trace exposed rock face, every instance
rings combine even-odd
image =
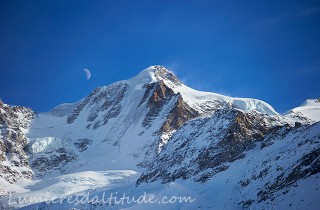
[[[140,105],[144,103],[148,98],[147,108],[149,108],[148,112],[143,122],[143,126],[147,128],[150,124],[160,113],[165,105],[169,103],[173,99],[175,102],[167,116],[165,121],[159,131],[160,133],[164,132],[167,133],[171,131],[176,130],[181,127],[183,123],[187,122],[188,120],[196,118],[201,115],[197,111],[191,108],[188,104],[184,102],[180,94],[179,93],[175,93],[172,89],[165,85],[163,81],[146,85],[146,91],[140,103]]]
[[[30,109],[23,107],[15,106],[11,106],[4,104],[0,100],[0,177],[2,177],[9,182],[12,183],[16,182],[20,178],[32,178],[32,172],[29,167],[29,163],[25,149],[27,143],[27,139],[24,134],[22,130],[28,128],[30,121],[34,116],[34,112]]]
[[[180,95],[179,95],[177,101],[166,120],[161,129],[161,131],[166,132],[170,132],[170,131],[179,129],[183,124],[184,123],[190,120],[200,116],[200,115],[196,110],[192,109],[189,105],[185,103]]]
[[[217,173],[228,168],[228,163],[244,157],[246,151],[253,148],[255,142],[261,140],[277,123],[274,118],[260,114],[256,112],[246,113],[229,108],[216,111],[212,117],[202,118],[189,122],[185,125],[172,136],[168,144],[163,149],[153,164],[151,164],[146,172],[145,171],[136,183],[149,182],[160,180],[165,183],[173,181],[180,178],[185,179],[192,178],[196,181],[204,182]]]
[[[88,146],[94,141],[86,138],[84,139],[80,139],[76,142],[74,144],[79,151],[81,152],[85,151],[88,147]]]
[[[166,104],[176,96],[176,94],[161,81],[157,83],[148,84],[146,87],[146,91],[144,96],[141,102],[139,103],[141,104],[146,100],[148,99],[147,108],[149,109],[147,114],[142,124],[144,127],[148,128],[148,127],[153,120],[157,117],[162,110],[163,106]]]
[[[278,125],[282,123],[277,122],[275,118],[269,117],[270,116],[260,114],[256,112],[246,113],[239,111],[232,111],[234,114],[234,118],[231,122],[227,130],[227,134],[220,143],[218,144],[222,146],[226,144],[236,145],[239,143],[246,141],[254,141],[261,140],[269,131],[274,125]]]
[[[88,96],[80,102],[80,103],[72,113],[68,116],[67,123],[70,124],[74,122],[77,118],[85,106],[90,102],[91,98],[95,96],[95,94],[99,92],[100,88],[96,88],[93,92],[91,92],[89,96]]]
[[[91,110],[90,109],[90,113],[87,117],[87,121],[90,124],[87,124],[87,128],[96,129],[103,125],[106,125],[111,118],[115,118],[120,114],[121,108],[121,102],[125,94],[127,88],[126,84],[119,83],[108,87],[109,88],[98,88],[93,91],[89,96],[82,100],[72,113],[68,116],[67,123],[70,124],[74,122],[78,117],[84,108],[89,106],[93,106],[96,108]],[[100,113],[105,112],[101,119],[97,119]]]
[[[159,81],[164,80],[170,81],[173,84],[177,86],[181,86],[182,83],[180,81],[172,72],[167,70],[165,67],[157,65],[156,67],[155,65],[155,77],[157,77]]]

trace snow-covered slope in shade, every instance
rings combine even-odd
[[[308,99],[300,106],[295,108],[288,111],[284,114],[285,117],[297,120],[302,119],[306,120],[310,120],[314,122],[319,122],[320,120],[320,99]]]
[[[62,117],[70,114],[76,107],[77,106],[78,106],[80,102],[76,102],[74,103],[67,103],[61,104],[53,108],[49,113],[53,115],[53,116]]]

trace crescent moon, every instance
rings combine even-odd
[[[88,80],[91,78],[91,73],[89,69],[83,69],[85,73],[87,81]]]

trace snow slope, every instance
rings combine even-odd
[[[163,209],[167,210],[182,209],[186,210],[193,209],[292,209],[317,209],[320,204],[318,198],[320,194],[320,177],[315,166],[319,163],[319,153],[320,123],[298,128],[283,128],[279,130],[282,137],[272,134],[256,144],[254,148],[246,152],[244,157],[227,164],[229,168],[216,174],[206,182],[195,182],[190,179],[186,180],[181,179],[161,185],[161,181],[135,186],[134,182],[138,174],[131,171],[90,171],[79,173],[73,173],[43,180],[36,180],[24,186],[30,192],[21,192],[15,195],[12,201],[16,207],[21,207],[26,205],[14,203],[20,196],[43,196],[48,194],[49,198],[56,196],[60,198],[69,195],[85,196],[90,191],[91,200],[96,195],[100,198],[97,202],[80,204],[70,203],[65,199],[60,203],[50,204],[49,206],[45,203],[35,203],[22,209],[39,209],[43,208],[56,209],[131,209]],[[124,193],[130,197],[134,196],[138,197],[144,194],[148,197],[153,196],[160,202],[152,203],[124,203],[112,204],[99,202],[105,193],[108,197],[112,194],[121,197]],[[160,201],[165,197],[170,198],[173,197],[191,197],[194,202],[182,203],[177,202],[164,204]],[[202,147],[196,143],[194,147]],[[308,162],[306,157],[312,157]],[[174,157],[175,153],[170,153]]]
[[[320,100],[318,99],[307,99],[301,106],[294,108],[286,112],[284,115],[286,117],[294,119],[304,119],[308,120],[312,122],[319,122],[320,120]]]

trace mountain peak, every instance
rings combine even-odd
[[[296,120],[298,120],[302,118],[304,119],[308,119],[312,121],[316,122],[320,121],[320,106],[319,99],[307,99],[301,106],[294,108],[284,113],[286,117],[287,116],[290,117]]]
[[[271,115],[278,115],[278,113],[268,104],[262,101],[256,99],[246,98],[237,98],[226,96],[219,94],[210,92],[198,91],[191,88],[183,84],[174,74],[174,73],[163,66],[155,65],[147,68],[142,71],[136,76],[126,81],[127,84],[134,90],[142,90],[145,85],[162,81],[168,88],[172,89],[174,93],[178,94],[179,93],[187,104],[195,110],[202,114],[204,107],[211,106],[207,104],[223,103],[227,103],[233,105],[234,107],[244,111],[249,111],[254,110]]]
[[[320,106],[320,99],[309,99],[305,100],[303,104],[300,106]]]
[[[141,85],[153,83],[161,81],[164,81],[178,86],[182,84],[179,80],[174,74],[174,73],[163,66],[159,65],[153,65],[155,66],[151,66],[143,70],[136,76],[130,79],[129,82],[134,84],[137,85]]]

